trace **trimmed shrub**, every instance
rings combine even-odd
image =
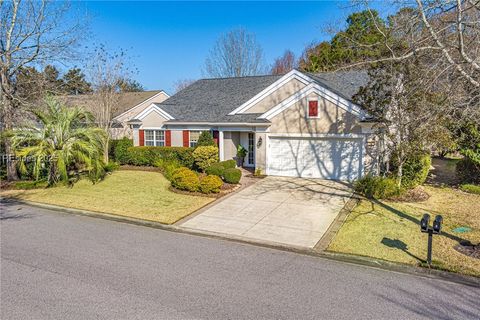
[[[207,168],[206,167],[205,173],[209,175],[214,175],[219,177],[223,177],[223,175],[225,168],[221,163],[215,163],[213,164]]]
[[[464,158],[457,162],[456,167],[456,171],[458,176],[461,180],[462,182],[467,183],[480,184],[480,166],[476,164],[473,160],[467,157]]]
[[[207,194],[212,193],[216,193],[220,192],[220,189],[223,184],[222,180],[218,176],[214,175],[207,175],[200,181],[199,188],[200,192]]]
[[[216,144],[210,131],[202,131],[200,135],[196,145],[196,147],[205,146],[216,146]]]
[[[129,161],[129,155],[128,148],[133,147],[133,141],[130,139],[126,137],[123,138],[118,140],[110,140],[110,158],[119,163],[120,164],[127,164]]]
[[[419,185],[421,185],[426,181],[431,165],[431,157],[427,153],[422,155],[416,156],[409,159],[404,163],[403,168],[402,183],[402,187],[408,189],[414,188]]]
[[[181,163],[177,160],[165,160],[161,159],[156,161],[154,165],[159,168],[164,176],[167,180],[172,181],[175,171],[181,167],[182,167]]]
[[[178,189],[183,190],[194,192],[198,190],[199,186],[199,178],[197,174],[193,171],[185,167],[180,168],[175,170],[172,177],[172,186]]]
[[[236,168],[236,161],[232,159],[231,160],[227,160],[219,162],[219,164],[221,164],[225,169]]]
[[[476,194],[479,194],[480,196],[480,185],[466,184],[464,184],[460,186],[460,189],[465,192]]]
[[[153,166],[159,160],[175,160],[179,162],[183,166],[188,168],[192,168],[194,163],[193,152],[193,148],[181,147],[164,147],[142,146],[137,147],[131,147],[127,149],[128,153],[128,164],[140,166]]]
[[[241,171],[240,169],[232,168],[228,168],[230,169],[225,169],[223,175],[224,181],[231,184],[238,184],[240,180],[241,176]]]
[[[355,191],[363,195],[368,198],[381,199],[388,198],[401,195],[401,190],[398,186],[396,180],[391,178],[387,178],[369,175],[367,175],[356,181],[355,180],[354,187]]]
[[[215,146],[200,146],[195,149],[193,153],[193,156],[195,160],[195,164],[198,168],[204,172],[206,168],[213,164],[213,163],[217,163],[219,161],[218,154],[218,148]]]

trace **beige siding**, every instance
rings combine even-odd
[[[146,128],[151,127],[159,128],[163,126],[163,123],[168,120],[157,113],[157,112],[154,111],[149,113],[146,117],[142,119],[142,128]]]
[[[312,93],[308,98],[319,98],[319,117],[314,119],[306,117],[307,103],[307,98],[301,100],[271,119],[272,124],[270,128],[270,132],[275,133],[298,133],[307,134],[330,133],[334,134],[357,133],[361,133],[361,128],[358,123],[359,119],[354,115],[337,106],[331,102]]]
[[[133,131],[127,123],[127,121],[132,119],[136,116],[142,112],[153,103],[161,103],[169,97],[163,92],[161,93],[154,97],[145,101],[140,104],[136,106],[132,106],[132,108],[120,116],[116,118],[116,122],[117,121],[122,124],[123,128],[116,128],[110,129],[110,132],[112,139],[120,139],[126,137],[133,138]]]
[[[181,130],[171,130],[171,146],[182,147],[183,145],[183,131]]]
[[[240,142],[240,133],[238,132],[224,132],[224,160],[228,160],[233,159],[236,155],[236,153],[237,147]]]
[[[245,113],[263,113],[267,111],[296,92],[300,90],[305,87],[305,84],[295,79],[293,79],[288,82],[275,91],[247,110],[246,109]]]
[[[257,142],[260,138],[262,139],[262,143],[259,147],[257,143],[256,142],[255,151],[255,168],[256,170],[260,170],[262,174],[265,174],[266,162],[266,152],[267,138],[266,133],[257,133],[259,132],[255,133],[255,141]]]

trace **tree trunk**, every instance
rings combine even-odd
[[[3,130],[8,131],[13,129],[13,119],[14,103],[12,99],[10,98],[12,89],[11,85],[8,80],[7,70],[2,70],[1,77],[2,86],[1,99],[1,104],[2,112],[1,116],[3,123]],[[5,150],[5,155],[7,174],[7,181],[14,181],[19,179],[16,168],[16,162],[14,158],[14,151],[12,147],[12,143],[10,138],[6,137],[4,140]]]
[[[107,130],[107,135],[105,140],[104,149],[104,160],[105,164],[108,164],[109,160],[109,146],[110,140],[109,135]]]

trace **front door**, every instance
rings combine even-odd
[[[255,162],[255,137],[254,133],[248,133],[248,145],[247,164],[250,166],[254,166]]]

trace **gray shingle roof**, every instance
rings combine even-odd
[[[335,72],[313,73],[305,73],[309,76],[319,84],[324,87],[332,91],[342,97],[346,99],[351,101],[353,96],[357,93],[361,86],[365,86],[369,79],[367,71],[361,70],[356,71],[339,71]]]
[[[174,117],[174,121],[225,122],[265,122],[262,120],[256,120],[257,115],[247,114],[232,116],[227,116],[230,112],[247,101],[267,87],[282,77],[279,75],[267,75],[265,76],[256,76],[232,78],[205,79],[199,80],[169,98],[159,105],[162,109]]]
[[[267,75],[263,76],[257,76],[230,78],[204,79],[195,82],[158,105],[162,109],[174,117],[169,123],[182,122],[239,122],[260,123],[269,121],[256,118],[261,114],[240,114],[229,116],[228,114],[282,77],[284,75]],[[368,80],[368,75],[366,71],[340,71],[342,72],[318,73],[305,73],[317,83],[350,101],[360,87],[366,84]]]

